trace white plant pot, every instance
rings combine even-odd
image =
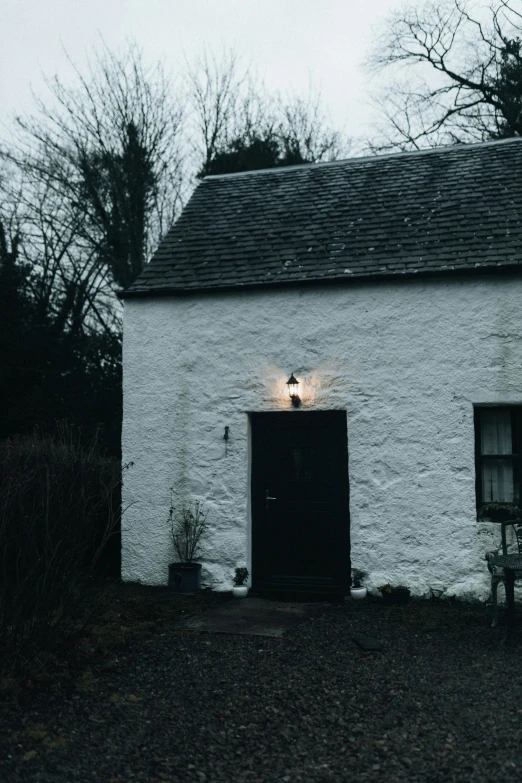
[[[350,590],[351,597],[355,600],[360,600],[366,597],[367,593],[367,588],[363,586],[361,587],[351,587]]]
[[[244,598],[247,596],[249,587],[242,585],[240,586],[233,586],[232,588],[232,592],[235,598]]]

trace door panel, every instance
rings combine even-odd
[[[328,412],[292,412],[261,414],[252,414],[252,551],[253,587],[259,590],[285,588],[332,592],[341,592],[348,589],[350,581],[348,471],[346,414],[342,411]]]

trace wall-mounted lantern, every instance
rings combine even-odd
[[[286,384],[288,387],[289,396],[291,400],[293,406],[297,408],[301,402],[300,398],[298,394],[299,385],[299,381],[294,377],[293,372]]]

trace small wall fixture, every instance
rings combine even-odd
[[[289,395],[293,406],[297,408],[301,402],[300,398],[298,394],[299,381],[294,377],[293,372],[287,382],[286,382],[288,387]]]

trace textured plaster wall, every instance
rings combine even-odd
[[[302,380],[302,410],[347,410],[352,563],[368,572],[371,589],[389,580],[409,585],[415,595],[427,594],[429,586],[443,585],[447,593],[466,599],[485,599],[490,589],[484,551],[498,545],[498,528],[476,521],[475,500],[473,403],[522,403],[522,279],[480,278],[475,280],[413,281],[133,300],[124,302],[124,399],[123,460],[135,462],[124,478],[124,505],[129,505],[122,524],[122,579],[156,585],[167,583],[168,563],[175,559],[167,523],[170,486],[174,486],[178,503],[203,499],[209,512],[210,529],[203,554],[203,581],[217,589],[230,589],[234,567],[246,563],[251,571],[249,475],[250,455],[249,412],[288,409],[288,415],[300,415],[286,398],[285,382],[292,371]],[[227,455],[223,438],[225,425],[230,428]]]

